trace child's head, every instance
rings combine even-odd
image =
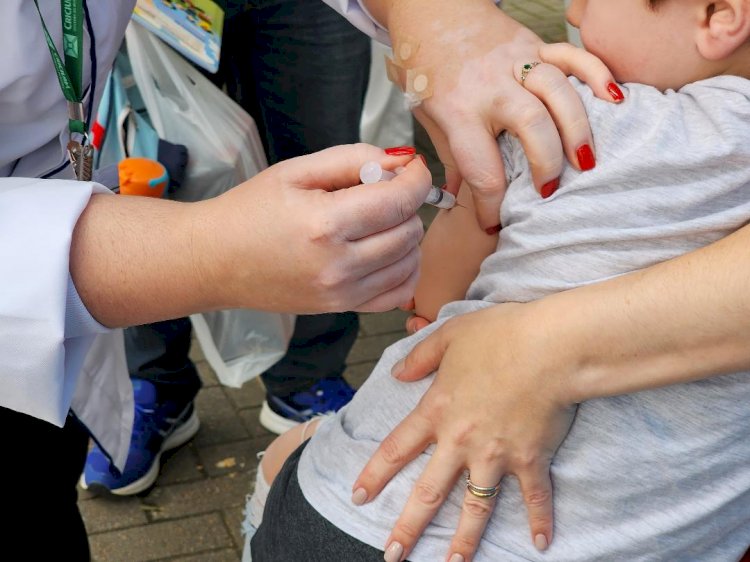
[[[623,82],[638,82],[652,85],[660,89],[679,88],[688,83],[718,75],[735,75],[750,78],[750,0],[572,0],[567,13],[568,22],[579,28],[584,46],[607,64],[617,80]]]

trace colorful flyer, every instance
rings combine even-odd
[[[223,11],[213,0],[137,0],[133,16],[134,20],[143,25],[190,60],[210,72],[216,72],[219,64],[224,15]]]

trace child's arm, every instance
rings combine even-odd
[[[474,204],[468,187],[463,183],[458,195],[458,204],[452,210],[441,210],[431,225],[422,243],[422,261],[420,278],[415,294],[415,305],[414,314],[434,322],[441,307],[448,302],[463,299],[469,286],[477,275],[482,261],[496,249],[498,234],[489,235],[477,224]]]

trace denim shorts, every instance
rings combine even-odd
[[[264,511],[262,523],[250,541],[253,562],[290,562],[294,561],[317,562],[382,562],[384,553],[346,534],[320,515],[306,500],[300,488],[297,477],[297,469],[301,454],[308,440],[290,455],[272,484]]]

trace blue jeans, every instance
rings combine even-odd
[[[369,74],[370,40],[320,0],[228,0],[220,67],[217,75],[209,76],[256,119],[270,164],[337,145],[359,141],[359,124]],[[307,388],[317,379],[340,376],[358,331],[358,319],[355,312],[298,317],[287,355],[261,377],[269,393],[282,397]],[[191,332],[187,318],[127,330],[126,345],[131,376],[148,379],[185,394],[196,393],[200,385],[197,373],[187,357]]]

